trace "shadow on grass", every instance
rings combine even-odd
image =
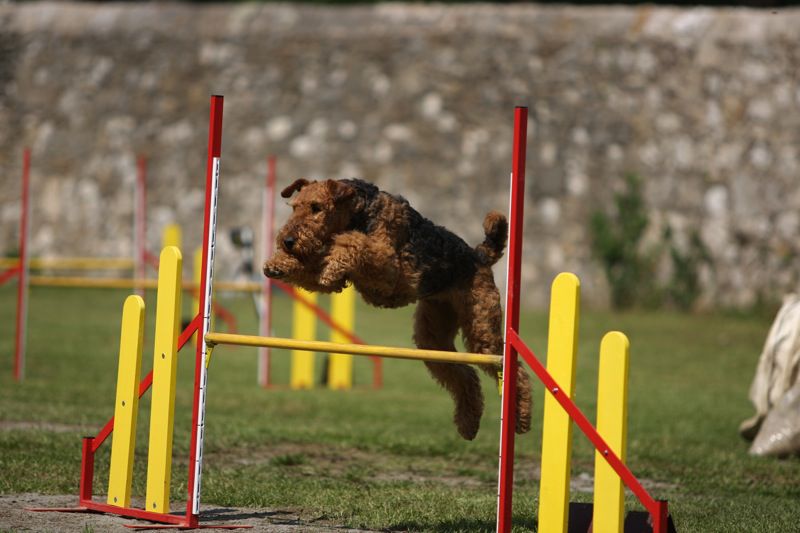
[[[496,530],[496,524],[494,520],[485,520],[466,518],[455,520],[447,520],[439,522],[427,522],[423,523],[414,521],[401,522],[388,527],[387,530],[392,531],[435,531],[438,533],[474,532],[485,531],[490,532]],[[533,517],[523,518],[519,518],[515,517],[512,521],[514,527],[520,527],[530,531],[538,531],[537,522]]]
[[[302,524],[295,515],[287,511],[276,510],[262,511],[242,511],[238,509],[221,507],[223,508],[205,509],[201,510],[201,522],[217,522],[252,519],[270,519],[270,523],[292,525],[297,525]]]

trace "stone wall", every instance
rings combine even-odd
[[[524,262],[526,304],[543,306],[553,274],[568,269],[582,277],[585,301],[602,306],[608,292],[600,266],[591,258],[588,219],[595,210],[608,209],[627,172],[641,174],[652,219],[648,240],[654,244],[669,224],[681,245],[696,228],[713,257],[713,268],[704,267],[702,305],[748,306],[761,297],[772,298],[796,288],[800,266],[800,84],[800,11],[500,5],[435,6],[390,4],[341,8],[247,3],[223,6],[28,3],[0,4],[0,253],[16,249],[21,151],[27,144],[33,148],[33,196],[32,249],[36,255],[131,255],[132,191],[137,153],[149,159],[148,242],[157,249],[161,227],[172,220],[182,224],[188,247],[200,242],[208,96],[214,92],[226,95],[220,221],[222,229],[244,224],[258,227],[266,155],[277,154],[281,184],[297,177],[363,177],[406,197],[425,215],[456,230],[472,243],[480,239],[484,212],[506,208],[514,104],[531,106]],[[220,266],[230,271],[235,253],[227,239],[220,237]],[[287,216],[281,203],[278,218]]]

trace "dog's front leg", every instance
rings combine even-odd
[[[391,260],[393,253],[392,247],[382,246],[383,240],[357,231],[352,231],[337,235],[326,257],[319,281],[321,285],[340,291],[348,281],[354,281],[353,277],[360,277],[364,275],[376,275],[384,277],[390,274],[386,271],[386,265],[391,265],[394,271],[394,266]]]
[[[320,285],[340,291],[345,285],[349,274],[355,270],[359,262],[359,256],[363,251],[366,244],[366,235],[359,232],[347,232],[334,236],[333,244],[325,258],[319,281]]]

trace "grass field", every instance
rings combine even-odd
[[[244,348],[218,347],[211,362],[203,501],[223,505],[291,509],[306,519],[359,528],[424,531],[488,531],[494,529],[499,401],[493,382],[483,377],[487,406],[480,434],[473,443],[460,440],[451,423],[451,401],[426,374],[422,363],[384,360],[384,390],[368,390],[371,368],[367,359],[356,360],[356,381],[362,386],[353,392],[262,390],[255,385],[256,351]],[[751,458],[736,431],[739,422],[752,413],[746,394],[770,319],[718,315],[686,316],[668,313],[616,314],[585,311],[581,321],[576,401],[593,420],[597,350],[602,333],[610,329],[624,330],[631,340],[628,464],[657,498],[668,498],[679,532],[780,532],[800,530],[800,461]],[[27,378],[21,385],[11,380],[14,312],[14,287],[0,288],[0,494],[24,493],[77,494],[81,435],[94,434],[112,414],[120,315],[126,291],[39,289],[31,290]],[[543,389],[537,383],[534,395],[537,406],[532,433],[518,439],[514,519],[516,531],[535,530]],[[185,500],[193,363],[184,351],[179,367],[172,493],[173,501]],[[389,311],[360,307],[357,332],[370,343],[409,346],[412,309]],[[136,495],[144,493],[149,394],[141,402],[134,483]],[[545,356],[546,313],[523,313],[522,334],[540,358]],[[593,456],[586,440],[576,430],[572,477],[580,481],[591,475]],[[223,300],[237,313],[240,332],[256,332],[252,302],[240,298]],[[149,293],[144,371],[151,367],[154,295]],[[98,458],[94,492],[105,493],[109,446]],[[279,297],[275,314],[279,336],[288,334],[289,303]],[[275,352],[276,381],[288,382],[288,354]],[[572,500],[591,501],[589,492],[577,492]],[[639,508],[629,497],[628,508]]]

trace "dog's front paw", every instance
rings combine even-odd
[[[346,275],[340,264],[335,262],[329,262],[323,269],[319,278],[319,284],[326,289],[337,292],[342,290],[346,285]]]
[[[347,285],[347,280],[343,278],[327,277],[322,276],[319,280],[319,285],[323,288],[325,292],[341,292]]]

